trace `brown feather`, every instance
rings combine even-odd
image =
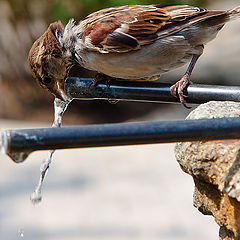
[[[208,18],[225,14],[225,11],[210,11],[201,8],[184,5],[162,6],[156,5],[142,6],[136,5],[134,6],[130,6],[118,7],[101,10],[89,15],[82,21],[86,23],[86,33],[85,38],[89,39],[94,49],[96,48],[100,50],[111,52],[125,52],[137,49],[143,45],[149,44],[156,40],[172,34],[192,24],[206,20]],[[133,39],[138,42],[137,47],[133,48]],[[121,37],[118,41],[117,37]],[[118,34],[112,33],[118,32]],[[121,32],[124,34],[119,34]]]

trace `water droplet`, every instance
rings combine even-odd
[[[29,155],[31,153],[26,153],[22,152],[24,153],[8,153],[8,155],[14,162],[19,163],[20,163],[26,160],[26,159]]]
[[[33,205],[34,204],[35,205],[40,203],[42,199],[41,192],[40,192],[35,191],[31,194],[30,199]]]
[[[19,229],[18,231],[20,238],[23,238],[24,236],[24,229]]]

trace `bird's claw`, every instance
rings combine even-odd
[[[177,99],[177,95],[178,94],[179,99],[183,106],[189,109],[192,108],[188,106],[187,107],[185,98],[189,97],[188,96],[184,94],[184,92],[189,84],[190,82],[190,76],[187,72],[178,82],[171,86],[170,91],[172,96],[176,97]],[[176,91],[177,93],[176,95]]]
[[[97,85],[100,81],[104,81],[106,82],[106,86],[109,88],[110,87],[110,83],[112,79],[112,78],[103,74],[97,74],[93,80],[91,82],[88,88],[88,92],[90,93],[91,92],[91,88]]]
[[[95,86],[95,84],[96,86],[99,81],[102,81],[96,78],[94,78],[91,82],[88,87],[88,92],[89,94],[91,92],[91,88]]]

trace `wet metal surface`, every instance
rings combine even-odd
[[[116,81],[112,80],[108,87],[104,81],[100,82],[96,85],[89,88],[92,79],[71,77],[71,78],[66,79],[65,86],[65,91],[67,95],[71,98],[84,100],[105,99],[115,99],[131,101],[154,102],[179,102],[179,100],[170,94],[170,90],[171,84],[161,83],[157,82],[129,81]],[[240,101],[240,87],[236,86],[225,86],[203,85],[196,85],[192,84],[189,85],[185,94],[187,96],[186,100],[188,104],[189,103],[199,104],[214,100],[215,101]]]
[[[182,120],[183,121],[147,122],[113,124],[105,124],[78,126],[71,127],[53,128],[30,129],[12,130],[3,131],[3,136],[9,138],[4,140],[7,144],[5,151],[7,153],[30,152],[40,150],[60,149],[71,148],[97,147],[106,146],[132,145],[141,144],[166,143],[185,141],[212,140],[229,139],[236,139],[240,138],[240,118],[220,118],[218,119]]]

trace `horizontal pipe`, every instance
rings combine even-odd
[[[179,102],[179,100],[171,95],[170,90],[171,84],[161,83],[157,82],[141,81],[120,81],[112,80],[108,86],[103,82],[98,82],[95,86],[89,87],[93,79],[85,78],[81,78],[71,77],[66,79],[65,84],[65,92],[70,98],[86,100],[103,99],[107,100],[110,99],[114,99],[132,101],[157,102]],[[189,103],[199,104],[214,100],[215,101],[240,101],[240,87],[236,86],[225,86],[203,85],[198,85],[190,84],[187,89],[186,96],[186,102]]]
[[[2,149],[6,154],[10,154],[28,152],[32,152],[38,150],[63,149],[76,148],[110,146],[129,145],[143,144],[164,143],[187,141],[231,139],[236,139],[240,138],[240,118],[220,118],[218,119],[211,119],[189,120],[178,121],[158,122],[123,123],[119,124],[109,124],[91,125],[55,128],[26,129],[16,130],[8,130],[2,131]]]

